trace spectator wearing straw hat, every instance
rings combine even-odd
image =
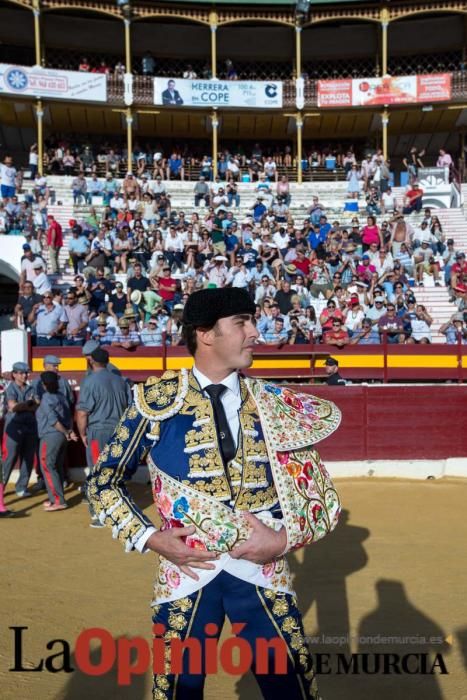
[[[118,329],[113,338],[111,344],[114,347],[119,347],[130,350],[140,345],[140,337],[138,332],[134,330],[130,330],[130,322],[128,318],[123,317],[119,319],[118,325]]]
[[[96,328],[92,335],[93,339],[97,340],[100,345],[109,345],[113,342],[115,335],[115,329],[108,324],[108,315],[104,312],[102,312],[98,315],[97,320]]]
[[[461,344],[467,344],[467,330],[464,319],[464,313],[458,312],[453,314],[448,321],[440,326],[439,332],[445,335],[447,344],[457,344],[460,336]]]
[[[148,320],[146,325],[140,333],[141,344],[146,347],[159,347],[163,345],[163,336],[164,326],[161,325],[157,316],[151,316]]]

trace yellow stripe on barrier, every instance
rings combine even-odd
[[[384,368],[384,359],[382,355],[340,355],[336,353],[332,356],[338,359],[340,368]],[[315,368],[323,368],[325,365],[325,358],[316,360]]]
[[[297,359],[283,360],[275,359],[271,360],[267,359],[255,359],[251,367],[253,369],[310,369],[310,359],[299,360]]]
[[[452,355],[388,355],[388,367],[393,368],[424,368],[428,369],[443,368],[457,368],[457,357]]]
[[[177,370],[185,368],[186,369],[190,369],[193,365],[193,361],[194,363],[193,357],[189,356],[190,357],[167,357],[166,364],[167,369],[172,370]]]
[[[158,371],[163,369],[163,357],[127,357],[115,356],[117,357],[110,356],[110,362],[115,365],[118,369],[127,371],[146,370]]]
[[[59,367],[60,372],[85,372],[87,369],[87,360],[83,357],[74,358],[70,357],[65,358],[61,358],[61,363]],[[43,358],[34,358],[32,362],[32,372],[43,372]]]

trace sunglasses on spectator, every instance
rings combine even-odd
[[[165,271],[169,271],[170,273],[170,268],[163,268],[164,273]]]
[[[43,298],[46,299],[51,299],[54,297],[51,295],[43,295]]]

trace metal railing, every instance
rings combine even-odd
[[[133,84],[133,97],[135,105],[154,105],[153,77],[136,75]],[[124,83],[123,76],[115,75],[107,75],[108,103],[118,105],[124,105]],[[461,102],[467,100],[467,71],[452,71],[452,103]],[[318,81],[305,78],[305,108],[316,108],[318,104]],[[296,103],[296,89],[294,79],[283,80],[283,108],[294,108]]]

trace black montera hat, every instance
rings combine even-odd
[[[223,288],[205,289],[192,293],[189,297],[184,308],[183,319],[183,323],[197,327],[212,328],[219,319],[239,314],[254,314],[256,308],[254,303],[245,289],[231,287],[233,288]]]

